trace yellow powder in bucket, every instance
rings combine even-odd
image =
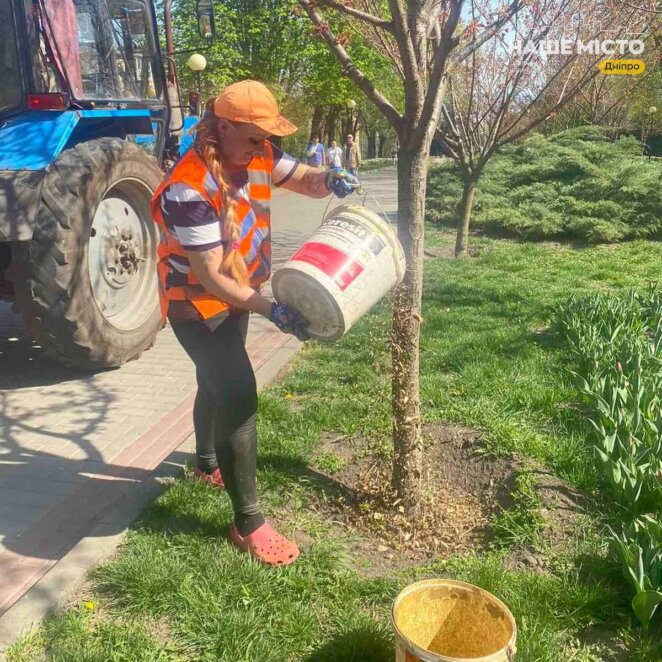
[[[445,586],[430,586],[406,595],[397,608],[396,623],[403,635],[422,649],[443,656],[459,658],[479,658],[491,655],[506,646],[512,634],[512,628],[503,610],[491,602],[479,592],[459,587]]]

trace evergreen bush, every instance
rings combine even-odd
[[[662,239],[662,162],[642,158],[641,144],[630,135],[613,141],[602,127],[589,126],[572,129],[547,137],[536,134],[523,142],[503,149],[488,164],[478,184],[470,228],[492,234],[518,237],[529,240],[568,239],[597,243],[612,242],[641,238]],[[453,226],[457,224],[459,203],[462,197],[462,182],[458,169],[449,158],[431,167],[428,186],[427,220],[435,224]]]

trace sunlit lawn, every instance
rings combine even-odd
[[[506,570],[501,562],[509,541],[498,535],[493,550],[384,576],[373,566],[368,578],[350,542],[307,507],[321,487],[304,474],[322,431],[337,430],[389,446],[388,305],[363,320],[343,341],[332,346],[308,345],[285,377],[261,395],[259,484],[267,512],[307,538],[302,557],[294,566],[276,571],[258,566],[234,550],[226,540],[232,514],[226,494],[182,479],[167,489],[135,525],[117,559],[93,573],[91,593],[14,648],[8,659],[34,662],[47,653],[57,661],[116,660],[274,661],[279,660],[380,661],[394,659],[389,610],[396,592],[417,577],[440,574],[475,582],[496,594],[509,605],[519,624],[517,662],[611,659],[601,644],[584,644],[583,633],[589,625],[605,626],[625,660],[662,660],[660,643],[641,636],[630,615],[628,589],[617,568],[607,559],[597,532],[575,540],[567,553],[550,556],[547,575]],[[597,485],[574,390],[565,376],[564,346],[548,330],[548,308],[580,290],[627,287],[662,278],[662,244],[641,242],[587,249],[483,240],[480,256],[463,262],[437,257],[426,262],[421,362],[423,415],[427,421],[447,420],[482,429],[490,452],[535,458],[562,478],[590,494]],[[447,244],[451,237],[430,229],[427,245]]]

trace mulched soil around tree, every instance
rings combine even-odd
[[[366,539],[373,555],[392,560],[397,556],[408,564],[447,556],[485,545],[489,538],[489,523],[495,514],[511,505],[510,495],[514,488],[518,461],[489,456],[481,452],[480,433],[472,429],[443,424],[424,426],[423,494],[418,514],[413,516],[407,514],[390,488],[391,460],[359,439],[351,439],[339,434],[325,433],[316,453],[317,462],[315,471],[327,487],[315,507],[328,518],[347,525]],[[329,457],[336,458],[339,469],[332,472],[325,470]]]
[[[351,541],[354,554],[363,564],[368,574],[388,568],[402,568],[487,547],[491,538],[491,522],[498,513],[513,507],[512,493],[521,464],[516,458],[497,458],[483,452],[480,431],[444,423],[424,425],[423,495],[418,515],[407,515],[390,488],[391,460],[383,450],[363,440],[331,432],[324,433],[316,452],[312,473],[323,490],[310,507],[327,521],[341,526]],[[549,548],[560,548],[574,535],[585,508],[581,496],[547,471],[532,469],[528,464],[526,470],[535,474],[543,528],[541,538]],[[509,567],[544,572],[544,560],[534,549],[517,545],[509,553],[506,562]]]

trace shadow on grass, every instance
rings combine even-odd
[[[513,288],[497,290],[496,286],[486,289],[481,289],[479,284],[440,283],[432,282],[426,288],[427,307],[435,306],[450,307],[455,311],[466,309],[473,311],[480,311],[489,306],[490,317],[499,318],[521,318],[521,310],[517,306],[532,305],[530,296]]]
[[[359,497],[357,492],[342,482],[317,470],[298,459],[282,455],[266,454],[258,457],[258,469],[274,470],[288,480],[305,482],[307,486],[319,493],[324,493],[333,497],[342,497],[347,500]]]
[[[578,640],[582,645],[599,646],[603,662],[627,662],[637,660],[643,662],[657,662],[662,659],[662,612],[658,611],[653,617],[648,632],[643,629],[632,611],[631,604],[634,592],[625,578],[619,565],[610,558],[594,554],[581,554],[575,558],[579,579],[586,586],[594,586],[593,612],[597,617],[576,635]]]
[[[341,660],[345,662],[382,662],[393,659],[393,647],[391,641],[384,633],[373,630],[362,628],[341,635],[327,642],[309,656],[305,658],[305,662],[337,662]]]
[[[168,504],[161,504],[157,500],[149,509],[142,519],[136,521],[133,528],[140,529],[154,533],[164,533],[172,536],[182,534],[199,536],[207,538],[229,537],[230,531],[230,521],[221,521],[221,516],[207,519],[199,516],[192,510],[185,512],[177,512]]]

